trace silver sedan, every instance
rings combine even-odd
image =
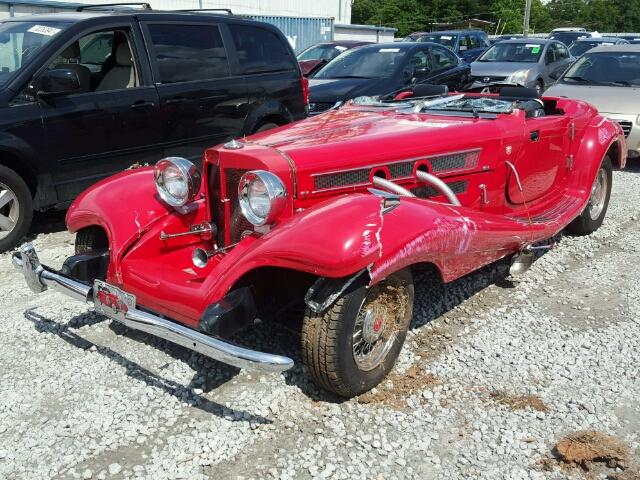
[[[563,43],[554,40],[524,38],[520,39],[508,40],[496,43],[471,64],[472,83],[471,88],[475,88],[498,83],[509,83],[536,89],[540,94],[548,86],[552,84],[557,77],[563,73],[565,69],[575,61],[568,49]]]

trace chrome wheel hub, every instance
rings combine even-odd
[[[14,230],[18,220],[20,212],[20,206],[16,195],[9,187],[2,183],[0,183],[0,240],[6,237]]]
[[[604,209],[608,184],[608,178],[605,170],[601,168],[598,172],[597,176],[592,188],[588,207],[590,216],[592,220],[598,219]]]

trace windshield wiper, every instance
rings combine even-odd
[[[561,78],[563,79],[561,80],[570,80],[582,83],[592,83],[592,81],[590,80],[585,79],[584,77],[578,76],[565,76]]]

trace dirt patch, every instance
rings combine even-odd
[[[636,467],[629,469],[622,472],[611,475],[608,477],[608,480],[640,480],[640,467]]]
[[[548,413],[548,407],[541,398],[535,395],[525,394],[527,395],[517,395],[511,394],[501,391],[494,391],[489,393],[490,398],[498,403],[506,406],[513,410],[523,410],[529,408],[536,411]]]
[[[570,465],[579,466],[587,470],[590,469],[591,464],[595,462],[604,463],[611,468],[622,467],[623,469],[629,458],[629,448],[622,440],[602,432],[588,430],[571,433],[562,438],[555,447],[555,451],[559,459],[566,464]]]
[[[425,371],[416,365],[413,365],[402,374],[394,373],[377,388],[358,397],[357,398],[358,403],[367,404],[384,404],[397,409],[404,409],[409,408],[405,400],[413,394],[427,387],[433,387],[439,383],[438,379],[432,374]]]

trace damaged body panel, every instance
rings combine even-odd
[[[308,360],[320,358],[313,351],[320,339],[331,339],[320,332],[336,318],[352,329],[353,352],[335,360],[344,370],[344,379],[331,383],[319,364],[307,365],[319,384],[345,397],[372,387],[393,364],[408,328],[411,305],[389,310],[389,297],[413,301],[412,267],[423,264],[435,265],[443,281],[449,282],[508,255],[516,254],[566,228],[582,234],[595,230],[603,221],[611,185],[611,164],[624,167],[627,151],[621,126],[604,118],[589,104],[557,97],[538,100],[457,95],[430,100],[359,101],[310,119],[206,150],[201,174],[185,207],[172,208],[161,198],[167,194],[153,169],[142,168],[105,180],[80,196],[67,213],[67,225],[73,233],[100,226],[108,239],[108,252],[98,256],[109,264],[105,277],[97,279],[130,296],[147,311],[208,335],[227,337],[270,312],[283,312],[283,306],[301,304],[307,308],[303,328],[304,348],[310,348]]]

